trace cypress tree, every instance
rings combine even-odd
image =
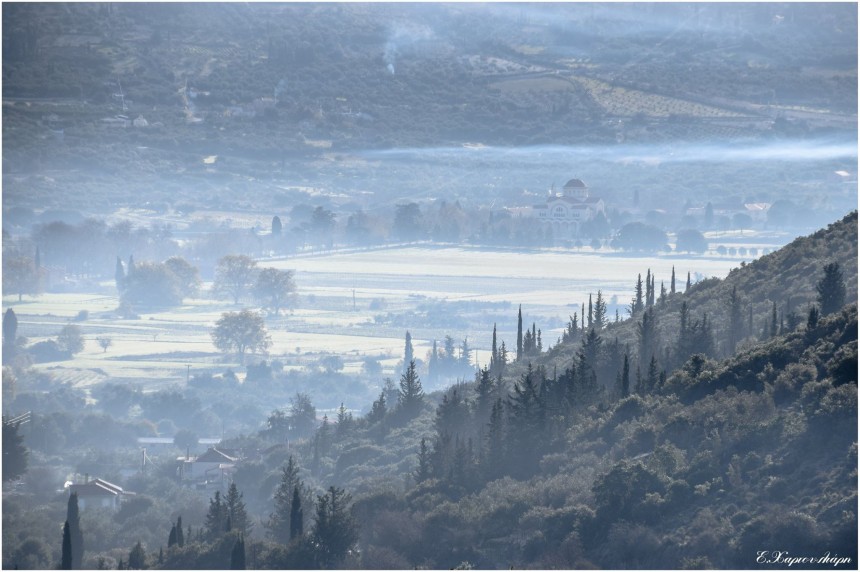
[[[72,543],[71,539],[70,526],[68,521],[65,521],[63,529],[62,545],[61,562],[60,569],[65,570],[72,570]]]
[[[666,303],[668,294],[663,281],[661,281],[661,287],[659,301],[661,306],[664,306]]]
[[[176,538],[177,544],[180,548],[184,546],[184,540],[185,536],[183,532],[181,515],[177,518],[176,529]],[[189,536],[190,538],[190,531]]]
[[[301,505],[301,497],[298,484],[293,488],[293,495],[290,510],[290,535],[289,537],[291,541],[295,538],[303,535],[303,526],[304,520],[303,513],[303,509]]]
[[[66,519],[69,524],[72,547],[72,565],[73,569],[81,569],[84,549],[83,542],[83,537],[80,525],[78,497],[77,493],[71,493],[67,503],[67,517]]]
[[[126,277],[131,276],[133,273],[135,269],[135,265],[133,255],[129,255],[129,258],[127,266]]]
[[[146,554],[140,541],[138,541],[129,553],[128,562],[128,568],[134,570],[143,570],[146,566]]]
[[[174,523],[169,534],[168,543],[168,549],[169,549],[176,544],[177,540],[176,539],[176,527],[175,523]]]
[[[230,570],[246,570],[244,536],[240,536],[234,544],[231,553],[231,557]]]
[[[630,383],[629,360],[628,353],[625,352],[623,365],[621,377],[621,389],[622,397],[626,397],[629,395],[630,387]]]
[[[653,306],[653,291],[651,274],[650,267],[647,271],[645,283],[645,304],[646,308]]]
[[[675,294],[676,292],[676,287],[675,268],[673,264],[671,276],[670,290],[670,294]]]
[[[522,310],[520,304],[518,312],[517,337],[516,360],[521,361],[523,354],[523,341],[522,318]]]
[[[115,282],[117,290],[121,293],[125,287],[125,273],[123,265],[121,258],[118,255],[116,259],[115,276]]]
[[[778,330],[778,321],[777,306],[776,302],[772,302],[772,310],[771,321],[770,326],[769,337],[772,338],[776,337]]]
[[[740,296],[737,292],[737,287],[734,286],[727,302],[729,314],[729,329],[727,335],[727,343],[729,355],[733,354],[738,343],[742,336],[742,305]]]
[[[531,342],[530,353],[533,354],[536,347],[537,342],[536,327],[535,323],[533,322],[531,334]]]
[[[585,304],[583,301],[582,305],[581,310],[582,321],[581,319],[581,332],[584,336],[586,329],[586,317]]]
[[[814,305],[812,305],[809,311],[807,321],[807,331],[814,330],[817,326],[819,318],[819,313],[818,308]]]
[[[490,364],[490,371],[495,372],[498,368],[498,359],[497,336],[497,331],[495,322],[493,327],[492,342]]]
[[[689,270],[688,272],[686,284],[685,292],[689,291],[691,287],[691,276]]]
[[[408,368],[410,363],[414,360],[414,353],[412,343],[412,339],[411,334],[407,330],[405,338],[404,363],[404,371]]]
[[[588,328],[592,328],[594,320],[593,311],[592,300],[592,296],[593,295],[589,294],[588,303],[588,313],[587,317],[588,323]]]

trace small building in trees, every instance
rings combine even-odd
[[[602,198],[591,196],[588,187],[582,180],[575,178],[569,180],[564,186],[560,194],[551,189],[544,205],[533,205],[532,211],[544,230],[548,228],[552,230],[553,236],[557,239],[564,239],[573,238],[581,234],[582,225],[594,219],[601,213],[605,216],[605,204]]]
[[[119,486],[99,478],[91,480],[87,477],[86,482],[68,485],[68,490],[69,494],[77,493],[78,497],[78,505],[80,510],[86,510],[92,508],[104,508],[112,510],[117,510],[126,497],[135,495],[135,493],[123,490],[123,488]]]
[[[204,453],[195,457],[187,455],[178,458],[180,479],[186,481],[194,481],[200,483],[219,483],[232,474],[239,459],[239,455],[235,451],[211,447]]]

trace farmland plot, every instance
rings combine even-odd
[[[459,344],[466,338],[474,350],[473,359],[483,366],[489,359],[490,332],[495,324],[500,338],[512,346],[516,337],[516,309],[522,304],[524,320],[542,329],[545,348],[556,342],[569,317],[600,290],[609,304],[610,320],[617,310],[624,317],[637,275],[651,269],[658,283],[668,284],[674,265],[679,289],[683,289],[687,271],[696,279],[725,275],[743,259],[735,257],[664,255],[638,256],[547,249],[528,252],[466,247],[406,247],[394,249],[324,254],[312,257],[281,258],[262,261],[260,265],[295,270],[299,296],[295,308],[265,318],[272,343],[268,357],[280,360],[288,370],[315,366],[323,355],[341,356],[345,373],[359,373],[366,357],[377,359],[383,367],[383,375],[397,377],[396,365],[402,359],[405,331],[411,331],[416,358],[425,359],[436,339],[440,346],[448,334]],[[14,308],[19,320],[19,334],[27,337],[30,343],[53,338],[67,322],[79,325],[86,340],[85,349],[71,360],[36,365],[57,378],[84,387],[107,380],[132,380],[150,390],[186,380],[186,376],[204,372],[219,373],[231,368],[241,375],[245,371],[234,355],[222,356],[211,343],[210,331],[222,313],[253,305],[251,301],[238,305],[205,298],[211,284],[205,284],[203,298],[186,300],[182,306],[161,311],[143,312],[130,320],[117,317],[118,297],[105,294],[47,294],[18,303],[15,296],[4,297],[3,306]],[[771,238],[748,237],[747,244],[770,244]],[[98,337],[110,337],[111,345],[105,350],[96,342]]]

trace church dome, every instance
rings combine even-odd
[[[564,186],[565,189],[586,188],[585,183],[581,180],[577,178],[569,180]]]

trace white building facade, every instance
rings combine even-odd
[[[583,224],[594,219],[601,212],[605,217],[605,205],[602,199],[590,196],[589,189],[584,182],[579,179],[571,179],[564,186],[561,193],[550,193],[544,205],[536,205],[532,208],[535,217],[540,223],[543,229],[551,228],[554,239],[561,240],[575,238],[581,234]]]

